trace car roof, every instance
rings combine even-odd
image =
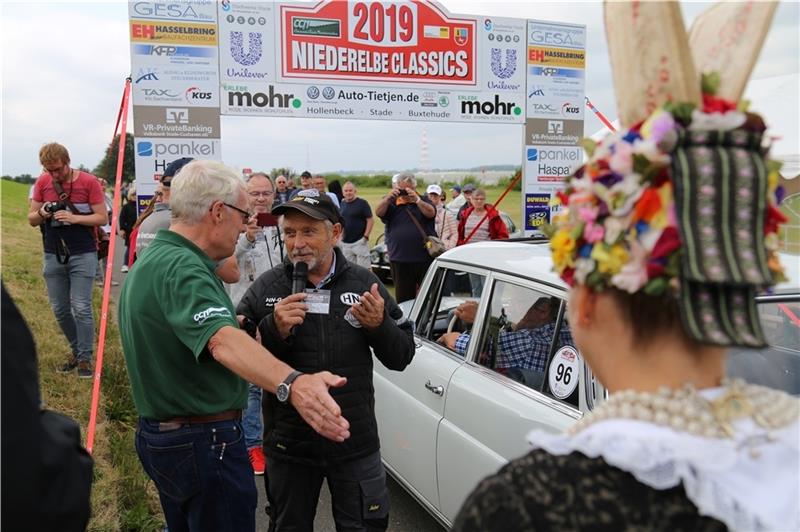
[[[566,289],[569,288],[552,269],[552,261],[548,241],[543,239],[534,239],[515,241],[511,240],[503,241],[488,241],[472,243],[456,247],[441,255],[440,259],[453,261],[487,269],[506,273],[543,282]]]

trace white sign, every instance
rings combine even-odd
[[[549,387],[553,396],[559,399],[563,400],[569,397],[574,391],[578,385],[580,368],[580,356],[576,348],[570,346],[566,346],[559,349],[554,356],[549,367],[548,380]]]
[[[219,36],[220,78],[225,82],[272,82],[276,81],[275,70],[275,60],[276,54],[274,33],[275,28],[274,5],[269,2],[229,2],[219,3]]]

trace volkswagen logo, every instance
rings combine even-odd
[[[328,86],[323,89],[322,94],[324,98],[330,100],[334,98],[335,96],[335,89],[332,87]]]
[[[315,99],[319,97],[320,93],[318,87],[314,86],[310,86],[307,90],[307,96],[311,99]]]

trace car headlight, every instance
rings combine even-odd
[[[371,258],[371,262],[379,264],[380,262],[380,254],[377,250],[372,250],[370,253]]]

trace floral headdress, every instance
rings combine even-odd
[[[642,292],[652,295],[673,294],[679,299],[684,328],[691,337],[709,344],[759,346],[765,343],[753,301],[756,290],[786,278],[777,257],[778,225],[786,220],[777,208],[779,164],[766,160],[766,150],[761,143],[765,126],[760,116],[746,112],[746,104],[737,105],[714,96],[714,77],[704,78],[703,108],[690,104],[666,104],[628,130],[611,134],[597,144],[587,141],[588,162],[568,178],[566,189],[559,193],[556,202],[564,207],[547,229],[555,269],[568,284],[584,284],[597,291],[612,287],[632,294]]]

